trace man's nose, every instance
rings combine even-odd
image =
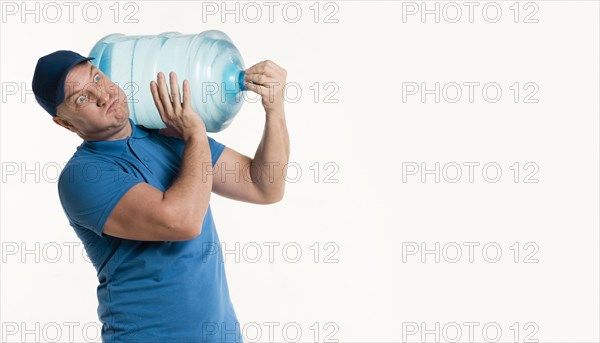
[[[97,97],[97,101],[99,106],[104,106],[110,99],[110,94],[106,88],[104,87],[99,87]]]

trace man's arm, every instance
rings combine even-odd
[[[179,99],[179,91],[175,73],[170,74],[171,90],[171,101],[166,85],[164,74],[158,73],[158,84],[152,82],[151,89],[154,100],[163,121],[167,126],[167,131],[186,142],[179,174],[172,184],[164,193],[145,183],[140,183],[130,189],[117,204],[107,220],[102,233],[121,238],[149,241],[176,241],[192,239],[201,233],[203,220],[209,205],[212,182],[212,161],[204,124],[198,115],[193,111],[190,101],[190,87],[186,79],[183,84],[183,105]]]
[[[284,170],[288,162],[290,153],[289,140],[285,117],[283,91],[287,74],[285,70],[269,60],[259,63],[247,69],[245,75],[246,80],[254,83],[245,82],[249,90],[261,95],[263,107],[265,108],[266,120],[262,138],[253,159],[226,147],[216,163],[212,189],[217,194],[231,199],[258,204],[271,204],[283,199],[285,184]]]
[[[139,183],[130,189],[119,201],[106,221],[102,233],[112,236],[127,239],[146,241],[179,241],[192,239],[201,233],[203,218],[207,210],[210,197],[212,181],[212,173],[206,172],[207,167],[212,165],[206,136],[202,137],[200,130],[198,135],[186,140],[182,162],[179,174],[172,184],[164,193],[147,183]]]

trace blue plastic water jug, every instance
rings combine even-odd
[[[181,94],[183,80],[187,79],[190,83],[192,108],[202,117],[208,132],[218,132],[228,127],[243,104],[243,91],[248,90],[243,84],[245,66],[240,53],[226,34],[217,30],[210,30],[197,34],[183,34],[175,32],[168,32],[157,35],[146,35],[128,36],[117,33],[106,36],[96,43],[88,56],[96,58],[91,61],[126,93],[130,117],[135,124],[151,128],[166,128],[154,103],[150,89],[150,81],[155,80],[158,72],[164,72],[168,85],[168,76],[171,71],[176,72]]]

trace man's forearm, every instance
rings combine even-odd
[[[290,153],[289,142],[289,137],[286,124],[285,113],[282,111],[277,113],[267,113],[263,135],[252,162],[252,166],[250,169],[253,182],[255,182],[268,200],[279,200],[283,197],[285,185],[284,170],[288,162]]]
[[[212,165],[211,154],[206,133],[202,132],[186,140],[179,172],[177,177],[167,191],[164,192],[163,199],[165,206],[173,211],[181,226],[185,229],[192,227],[197,228],[196,232],[200,232],[204,217],[208,208],[212,189]]]

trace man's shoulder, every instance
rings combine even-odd
[[[58,179],[59,184],[64,181],[67,176],[69,176],[69,180],[73,181],[73,178],[83,176],[87,179],[95,175],[99,175],[103,170],[112,169],[118,167],[114,160],[109,156],[102,155],[87,151],[80,146],[67,162],[61,172]]]
[[[67,162],[64,169],[66,169],[69,167],[79,167],[84,166],[90,164],[94,165],[103,164],[110,164],[114,163],[114,159],[108,156],[101,154],[91,152],[84,149],[80,146]]]

